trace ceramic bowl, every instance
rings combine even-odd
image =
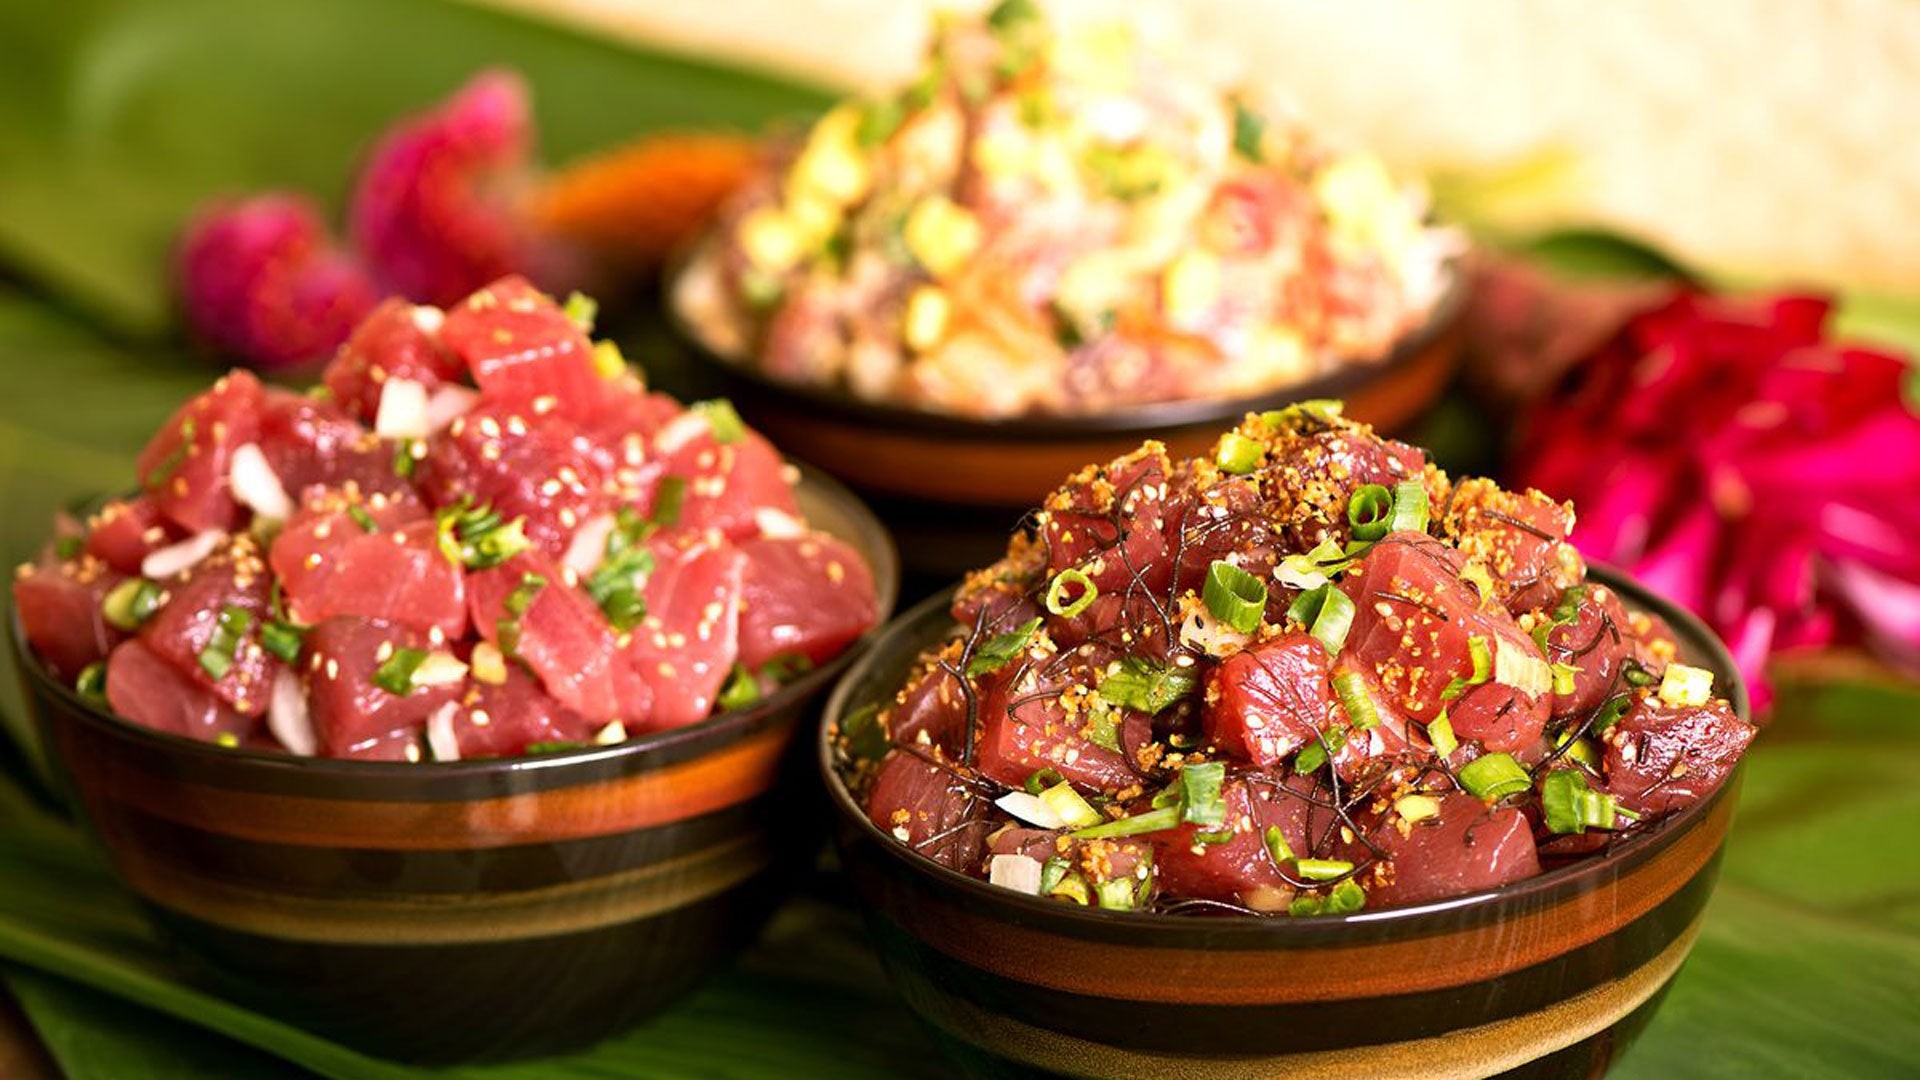
[[[21,646],[16,659],[44,742],[115,867],[197,975],[237,999],[374,1054],[429,1063],[522,1056],[582,1045],[623,1029],[674,1000],[755,934],[781,897],[792,863],[811,857],[820,825],[810,768],[792,736],[815,718],[826,688],[868,644],[864,642],[751,707],[616,745],[528,758],[416,764],[339,761],[227,749],[142,728],[98,709],[49,676]],[[846,490],[808,471],[797,494],[812,523],[856,546],[872,565],[883,613],[894,603],[898,567],[889,539],[872,515]]]
[[[827,733],[840,717],[869,703],[889,701],[921,649],[953,631],[943,595],[898,618],[835,690],[816,746],[835,808],[836,838],[884,964],[909,1004],[969,1075],[997,1077],[1201,1078],[1588,1077],[1601,1074],[1650,1017],[1695,940],[1737,796],[1738,771],[1714,796],[1599,855],[1502,888],[1414,906],[1304,919],[1184,916],[1085,909],[990,886],[919,857],[868,822],[840,779]],[[1614,573],[1595,571],[1629,606],[1658,613],[1673,627],[1687,660],[1708,668],[1744,718],[1746,694],[1723,646],[1696,620]]]

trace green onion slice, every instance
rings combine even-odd
[[[722,445],[737,443],[745,437],[746,426],[731,403],[723,397],[694,403],[689,409],[705,419],[716,443]]]
[[[756,677],[745,665],[736,662],[728,678],[716,698],[716,702],[722,711],[731,711],[745,708],[760,700],[762,693]]]
[[[1294,770],[1301,775],[1313,773],[1326,764],[1330,758],[1339,754],[1347,743],[1347,729],[1339,728],[1323,733],[1320,739],[1305,745],[1294,758]]]
[[[1353,864],[1345,860],[1303,858],[1294,860],[1295,870],[1300,877],[1306,880],[1319,882],[1330,881],[1348,874],[1353,870]]]
[[[1459,782],[1471,794],[1485,801],[1491,802],[1530,789],[1533,784],[1526,771],[1508,753],[1491,753],[1478,758],[1462,767],[1458,773]]]
[[[1253,472],[1259,465],[1264,453],[1264,447],[1257,441],[1235,432],[1231,432],[1221,437],[1215,461],[1220,469],[1229,474],[1242,475]]]
[[[1115,910],[1131,910],[1136,907],[1137,893],[1134,882],[1126,878],[1117,878],[1101,882],[1096,889],[1096,897],[1098,906],[1104,909]]]
[[[1072,618],[1084,612],[1098,597],[1099,589],[1089,575],[1078,569],[1068,569],[1057,574],[1050,585],[1045,598],[1045,605],[1048,611],[1057,616]]]
[[[1579,617],[1579,608],[1586,598],[1587,588],[1583,585],[1575,585],[1566,589],[1547,620],[1535,626],[1532,631],[1532,636],[1543,653],[1548,649],[1547,638],[1555,628],[1573,623]]]
[[[160,608],[165,598],[164,589],[157,583],[144,578],[130,578],[117,585],[104,596],[102,603],[102,615],[107,622],[119,629],[130,632],[136,630]]]
[[[1448,716],[1444,711],[1427,725],[1427,735],[1436,752],[1443,758],[1451,755],[1458,746],[1458,741]]]
[[[686,485],[685,477],[669,476],[661,480],[655,495],[654,503],[650,516],[653,523],[660,527],[671,527],[678,522],[684,500]]]
[[[1209,611],[1217,620],[1241,633],[1251,633],[1258,628],[1264,617],[1268,594],[1266,584],[1249,572],[1224,560],[1216,560],[1211,563],[1203,588],[1203,599]]]
[[[1264,832],[1263,837],[1265,845],[1270,856],[1276,864],[1286,863],[1294,858],[1294,854],[1290,846],[1285,839],[1281,829],[1277,826],[1269,826]]]
[[[263,625],[261,637],[263,648],[285,662],[292,663],[298,658],[304,639],[304,629],[295,624],[279,620],[272,620]]]
[[[1344,646],[1355,616],[1355,608],[1350,598],[1330,582],[1299,595],[1288,609],[1288,618],[1306,626],[1310,634],[1320,641],[1330,655],[1337,655]]]
[[[76,678],[75,689],[82,697],[98,702],[105,702],[107,667],[104,661],[95,661],[82,669]]]
[[[1425,532],[1428,526],[1429,502],[1423,479],[1416,477],[1399,482],[1394,488],[1392,515],[1389,531]]]
[[[436,538],[441,552],[452,564],[472,569],[484,569],[497,566],[532,547],[524,532],[525,517],[518,517],[506,523],[488,504],[476,504],[470,496],[463,496],[460,502],[436,513]]]
[[[1471,687],[1485,683],[1492,677],[1494,669],[1494,653],[1488,638],[1478,635],[1472,635],[1468,642],[1471,667],[1471,675],[1464,677],[1456,676],[1441,693],[1440,701],[1451,701]]]
[[[1355,491],[1349,500],[1347,514],[1353,537],[1365,541],[1375,541],[1386,535],[1393,520],[1394,496],[1383,484],[1366,484]]]
[[[1256,164],[1262,163],[1264,157],[1262,143],[1266,126],[1264,119],[1250,109],[1243,103],[1236,101],[1234,107],[1233,148],[1240,156]]]
[[[1056,770],[1050,767],[1046,767],[1038,770],[1031,774],[1025,782],[1024,787],[1028,793],[1038,796],[1042,791],[1064,782],[1064,777]]]
[[[573,291],[566,299],[563,310],[567,317],[584,333],[589,333],[593,330],[598,310],[598,304],[594,299],[578,291]]]
[[[1634,817],[1620,809],[1614,796],[1591,789],[1584,774],[1574,769],[1552,771],[1541,784],[1541,800],[1544,819],[1549,829],[1555,833],[1572,834],[1583,833],[1587,828],[1614,829],[1620,816]]]
[[[255,617],[249,610],[233,605],[224,605],[220,611],[207,644],[197,656],[200,667],[215,681],[225,678],[234,663],[236,652],[244,635],[251,629]]]
[[[1364,909],[1367,897],[1364,890],[1357,881],[1348,878],[1333,887],[1329,895],[1326,910],[1327,914],[1348,914]]]
[[[1225,764],[1218,761],[1186,765],[1181,768],[1178,778],[1181,794],[1181,820],[1194,824],[1211,826],[1220,824],[1225,820],[1226,808],[1222,793],[1225,771]]]
[[[348,516],[366,533],[373,534],[379,532],[377,523],[368,510],[364,506],[354,505],[347,509]]]
[[[1029,620],[1013,630],[993,636],[979,646],[969,661],[966,672],[969,677],[977,676],[997,671],[1022,652],[1040,627],[1041,620],[1037,617]]]
[[[845,717],[840,724],[841,742],[850,758],[865,761],[877,761],[886,754],[890,747],[890,740],[884,724],[880,721],[880,710],[877,703],[868,703]]]
[[[1380,719],[1377,709],[1361,675],[1353,671],[1342,671],[1332,676],[1332,687],[1339,702],[1346,714],[1352,727],[1357,730],[1367,730],[1379,725]]]
[[[1553,693],[1557,696],[1568,696],[1574,694],[1576,687],[1576,678],[1581,669],[1578,665],[1556,662],[1551,665]]]
[[[414,675],[428,654],[425,650],[407,647],[399,647],[376,669],[372,677],[372,682],[381,689],[396,696],[404,696],[412,692]]]

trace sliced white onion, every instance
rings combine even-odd
[[[1043,867],[1040,862],[1024,854],[996,854],[989,861],[989,880],[991,884],[1012,889],[1030,895],[1038,895]]]
[[[313,756],[317,751],[317,737],[311,721],[308,698],[299,676],[289,669],[283,668],[276,677],[271,694],[267,718],[269,731],[289,752],[299,756]]]
[[[1065,827],[1066,823],[1055,810],[1038,796],[1022,791],[1013,791],[996,800],[996,805],[1011,815],[1033,826],[1044,829],[1057,829]]]
[[[229,479],[235,497],[261,517],[276,520],[284,520],[293,514],[293,504],[282,482],[258,446],[248,442],[235,450],[230,464]]]
[[[1284,559],[1274,568],[1273,575],[1281,584],[1304,591],[1309,591],[1328,583],[1330,579],[1323,573],[1313,570],[1305,570],[1293,564],[1291,559]]]
[[[453,727],[453,720],[459,709],[458,702],[446,702],[430,716],[425,727],[427,744],[435,761],[460,761],[458,738]]]
[[[661,427],[654,437],[654,447],[662,454],[672,454],[708,430],[710,425],[705,415],[701,412],[688,410]]]
[[[447,651],[435,651],[428,654],[413,672],[412,681],[415,686],[443,686],[457,684],[465,678],[468,672],[468,665]]]
[[[169,546],[158,549],[146,555],[141,564],[142,577],[157,580],[165,580],[190,569],[209,556],[225,542],[227,535],[223,530],[209,529]]]
[[[1551,692],[1553,684],[1552,667],[1544,658],[1532,654],[1524,647],[1501,635],[1498,639],[1494,674],[1495,680],[1532,696],[1541,696]]]
[[[411,317],[414,324],[421,332],[428,334],[437,334],[444,323],[445,315],[442,309],[428,305],[419,305],[412,308]]]
[[[457,419],[470,411],[478,404],[480,397],[479,392],[466,386],[454,385],[445,385],[434,390],[427,402],[427,425],[431,433],[437,433]]]
[[[595,735],[593,741],[597,746],[613,745],[627,740],[628,734],[623,722],[617,719],[610,722]]]
[[[617,522],[612,514],[601,514],[587,520],[576,531],[563,557],[563,565],[583,577],[591,574],[604,559],[607,541]]]
[[[375,424],[375,433],[383,438],[424,438],[431,434],[428,409],[429,400],[426,386],[413,380],[390,378],[383,383]]]
[[[806,535],[809,531],[805,522],[795,516],[774,508],[762,507],[755,510],[755,522],[763,536],[775,539],[796,538]]]

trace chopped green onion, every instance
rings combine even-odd
[[[529,743],[526,747],[524,752],[528,754],[539,754],[554,753],[587,748],[590,744],[584,741],[574,740],[551,740]]]
[[[1288,609],[1288,618],[1306,626],[1310,634],[1320,641],[1330,655],[1337,655],[1344,646],[1355,616],[1355,608],[1350,598],[1342,591],[1329,582],[1299,595]]]
[[[1000,0],[987,14],[987,25],[995,31],[1008,31],[1039,19],[1039,12],[1032,0]]]
[[[841,721],[840,732],[846,752],[852,758],[865,761],[876,761],[885,755],[890,747],[890,741],[884,726],[880,721],[880,711],[878,703],[869,703],[849,714]]]
[[[102,603],[102,615],[108,623],[119,629],[130,632],[136,630],[158,611],[165,599],[165,592],[159,584],[144,578],[130,578],[117,585],[104,596]]]
[[[1074,790],[1071,783],[1063,779],[1038,793],[1038,798],[1069,828],[1082,828],[1098,824],[1103,820],[1102,815]]]
[[[1203,599],[1210,613],[1222,623],[1241,633],[1251,633],[1258,628],[1264,617],[1268,594],[1266,584],[1247,571],[1224,560],[1216,560],[1211,563],[1203,588]]]
[[[761,690],[752,672],[744,664],[736,663],[715,701],[722,711],[732,711],[748,707],[762,698]]]
[[[1347,514],[1353,537],[1365,541],[1375,541],[1386,535],[1393,520],[1394,494],[1382,484],[1366,484],[1355,491],[1349,500]]]
[[[585,593],[602,609],[611,627],[620,632],[631,631],[646,616],[647,607],[642,591],[646,578],[655,568],[655,560],[651,551],[617,530],[608,535],[606,556],[584,584]]]
[[[82,537],[75,535],[68,535],[57,538],[54,543],[54,550],[57,557],[63,561],[71,560],[79,556],[85,549],[85,541]]]
[[[75,682],[75,690],[83,697],[97,702],[105,700],[107,668],[103,661],[96,661],[85,666],[79,673]]]
[[[589,333],[593,330],[599,306],[594,299],[578,291],[573,291],[567,298],[564,305],[564,314],[583,332]]]
[[[1193,692],[1198,687],[1198,677],[1191,669],[1156,663],[1141,657],[1128,657],[1118,662],[1116,670],[1100,679],[1097,690],[1099,696],[1112,704],[1152,715],[1157,714]]]
[[[414,689],[414,674],[429,655],[425,650],[407,647],[399,647],[376,669],[372,677],[372,682],[381,689],[395,696],[405,696]]]
[[[1623,678],[1632,687],[1643,687],[1651,685],[1656,681],[1655,676],[1637,661],[1629,658],[1623,665],[1622,672]]]
[[[398,478],[411,479],[414,473],[417,461],[414,455],[414,449],[417,444],[415,439],[401,438],[395,441],[392,463],[392,471]]]
[[[1306,880],[1319,882],[1330,881],[1348,874],[1353,870],[1353,864],[1345,860],[1303,858],[1294,860],[1294,867],[1299,876]]]
[[[1268,826],[1264,832],[1263,839],[1268,852],[1275,863],[1284,863],[1294,859],[1294,853],[1286,841],[1281,829],[1277,826]]]
[[[1050,767],[1046,767],[1035,771],[1028,777],[1024,785],[1026,791],[1030,794],[1037,796],[1043,791],[1058,784],[1064,782],[1064,777],[1056,770]]]
[[[1389,531],[1425,532],[1428,524],[1429,504],[1427,493],[1422,478],[1416,477],[1399,482],[1395,487],[1393,498],[1393,511]]]
[[[1357,730],[1367,730],[1379,725],[1380,719],[1376,707],[1361,675],[1353,671],[1341,671],[1333,676],[1331,682],[1337,698],[1347,716],[1352,727]]]
[[[1603,735],[1629,711],[1635,701],[1631,693],[1622,693],[1604,702],[1596,712],[1590,729],[1595,736]]]
[[[1176,804],[1109,821],[1073,832],[1071,836],[1081,839],[1095,839],[1125,837],[1160,831],[1176,827],[1182,823],[1181,807]]]
[[[1227,827],[1214,831],[1196,831],[1193,835],[1193,840],[1200,845],[1211,846],[1231,842],[1236,834],[1233,828]]]
[[[217,617],[215,625],[207,644],[198,655],[199,666],[215,681],[225,678],[234,663],[236,652],[244,635],[251,629],[254,619],[252,611],[230,604],[222,607]]]
[[[1326,585],[1330,578],[1346,571],[1360,552],[1364,551],[1368,545],[1360,542],[1345,547],[1330,538],[1321,542],[1308,552],[1284,557],[1275,571],[1276,578],[1284,584],[1307,591]]]
[[[303,645],[304,635],[302,628],[289,622],[274,620],[263,625],[261,638],[263,646],[268,651],[285,662],[291,663],[297,659]]]
[[[1532,631],[1532,636],[1543,653],[1548,649],[1547,638],[1555,628],[1573,623],[1579,617],[1579,608],[1586,598],[1586,586],[1576,585],[1566,589],[1547,620],[1535,626]]]
[[[1582,737],[1572,740],[1572,746],[1566,750],[1566,757],[1597,775],[1603,767],[1602,759],[1594,742],[1588,738]],[[1556,749],[1566,746],[1573,735],[1573,731],[1564,731],[1556,738],[1555,745]]]
[[[783,653],[769,657],[760,669],[759,676],[764,681],[769,680],[777,684],[784,684],[813,670],[813,662],[807,656],[796,653]]]
[[[1043,862],[1039,882],[1039,893],[1043,895],[1051,894],[1053,890],[1068,873],[1071,866],[1065,858],[1054,856]]]
[[[348,507],[347,512],[350,518],[366,533],[373,534],[379,532],[377,523],[370,513],[365,507],[358,505]]]
[[[1222,793],[1225,771],[1225,764],[1218,761],[1186,765],[1180,769],[1178,778],[1181,794],[1182,821],[1202,825],[1217,825],[1225,820],[1226,808]]]
[[[1098,587],[1086,573],[1078,569],[1068,569],[1057,574],[1050,585],[1045,598],[1045,605],[1048,611],[1057,616],[1072,618],[1084,612],[1099,595]],[[1069,591],[1074,593],[1072,600],[1067,599]]]
[[[1310,399],[1293,403],[1281,409],[1262,413],[1260,419],[1270,429],[1278,430],[1303,417],[1310,418],[1325,424],[1330,424],[1340,419],[1344,412],[1344,402],[1338,399]]]
[[[1574,769],[1552,771],[1541,784],[1541,803],[1545,822],[1551,831],[1562,834],[1583,833],[1587,828],[1614,829],[1620,811],[1613,795],[1591,790],[1584,774]]]
[[[729,400],[718,398],[694,403],[689,409],[705,419],[715,442],[722,445],[737,443],[746,436],[746,426]]]
[[[1342,727],[1323,733],[1319,739],[1305,745],[1295,757],[1294,766],[1295,772],[1304,775],[1313,773],[1327,763],[1330,758],[1339,754],[1347,743],[1347,731]]]
[[[499,513],[486,504],[476,504],[470,495],[464,497],[455,505],[441,509],[436,515],[436,537],[441,552],[452,564],[472,569],[485,569],[500,565],[533,546],[524,533],[525,518],[519,517],[504,523]]]
[[[1568,696],[1574,694],[1576,687],[1576,678],[1582,668],[1576,665],[1558,662],[1551,664],[1553,684],[1553,693],[1558,696]]]
[[[1221,470],[1230,474],[1243,475],[1252,472],[1259,466],[1264,450],[1260,443],[1236,432],[1231,432],[1221,437],[1215,462]]]
[[[1103,701],[1097,699],[1094,703],[1095,708],[1090,709],[1084,734],[1091,742],[1117,753],[1122,749],[1119,738],[1120,730],[1120,717]]]
[[[1327,914],[1347,914],[1363,910],[1367,898],[1364,890],[1357,881],[1349,878],[1334,886],[1329,895],[1326,910]]]
[[[1098,906],[1104,909],[1115,910],[1133,910],[1137,905],[1137,891],[1133,881],[1126,878],[1115,878],[1100,883],[1096,890]]]
[[[1442,757],[1449,757],[1458,746],[1458,741],[1448,716],[1444,711],[1427,725],[1427,735],[1435,750]]]
[[[1318,915],[1325,912],[1326,902],[1324,898],[1313,894],[1302,894],[1294,898],[1290,903],[1288,909],[1288,915],[1295,917]]]
[[[548,583],[546,578],[539,574],[525,573],[521,580],[503,602],[503,606],[507,612],[515,616],[524,615],[537,595]]]
[[[1485,683],[1492,677],[1494,668],[1494,652],[1486,636],[1472,635],[1468,642],[1472,673],[1465,677],[1456,676],[1441,693],[1440,701],[1452,701],[1470,687]]]
[[[683,505],[686,486],[685,478],[670,475],[661,480],[655,495],[654,503],[650,517],[654,524],[663,528],[671,527],[677,524]]]
[[[1661,700],[1671,706],[1703,706],[1712,699],[1714,677],[1710,670],[1672,662],[1666,667],[1657,693]]]
[[[1037,617],[1027,621],[1011,631],[995,635],[979,646],[967,665],[966,674],[971,677],[990,673],[998,670],[1024,651],[1028,644],[1040,627],[1041,620]]]
[[[1532,783],[1526,771],[1508,753],[1491,753],[1478,758],[1460,768],[1458,778],[1462,786],[1471,794],[1485,801],[1491,802],[1530,789]]]
[[[1264,159],[1262,143],[1265,130],[1265,121],[1242,103],[1235,101],[1234,109],[1233,148],[1240,156],[1259,165]]]

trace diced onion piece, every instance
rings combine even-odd
[[[450,652],[434,651],[428,654],[413,671],[411,683],[415,686],[442,686],[455,684],[463,680],[467,675],[469,667]]]
[[[483,641],[474,646],[471,656],[471,672],[476,680],[491,685],[502,685],[506,680],[508,674],[504,655],[496,645]]]
[[[755,522],[764,537],[775,539],[797,538],[806,535],[809,530],[806,524],[800,519],[783,511],[771,508],[763,507],[755,510]]]
[[[1039,895],[1043,868],[1040,862],[1024,854],[996,854],[989,860],[989,883],[1030,895]]]
[[[460,760],[460,751],[457,737],[453,727],[453,720],[459,709],[458,702],[447,702],[432,714],[425,725],[426,741],[434,760],[448,762]]]
[[[429,396],[424,384],[412,380],[388,378],[383,384],[375,422],[375,433],[382,438],[424,438],[433,433],[429,420]]]
[[[444,323],[445,315],[444,310],[430,305],[416,305],[411,312],[411,318],[415,326],[425,334],[437,334]]]
[[[605,746],[617,744],[626,741],[629,736],[622,720],[615,719],[594,735],[593,741],[596,745]]]
[[[267,718],[269,731],[289,752],[298,756],[314,756],[317,752],[317,738],[311,719],[308,698],[299,676],[289,669],[282,668],[277,675],[271,693]]]
[[[1542,657],[1532,654],[1523,646],[1504,635],[1498,639],[1494,668],[1494,680],[1534,697],[1549,694],[1553,690],[1554,680],[1551,665]]]
[[[426,404],[426,420],[430,433],[437,433],[471,410],[478,404],[480,397],[478,392],[468,387],[456,385],[446,385],[435,389]]]
[[[225,542],[227,535],[223,530],[209,529],[169,546],[152,551],[143,560],[141,566],[142,576],[150,579],[165,580],[190,569],[209,556]]]
[[[1080,795],[1073,788],[1070,783],[1064,780],[1040,792],[1038,797],[1059,819],[1066,826],[1080,828],[1096,824],[1103,820],[1102,816]]]
[[[261,517],[276,520],[284,520],[292,514],[294,506],[283,484],[258,446],[248,442],[235,450],[230,464],[229,479],[235,497]]]
[[[662,454],[672,454],[710,429],[709,421],[703,413],[690,409],[669,421],[658,430],[653,440],[655,450]]]
[[[612,514],[601,514],[589,519],[578,527],[563,557],[563,565],[583,577],[590,576],[605,558],[607,541],[616,526],[616,520]]]
[[[1044,829],[1057,829],[1065,827],[1066,822],[1052,807],[1038,796],[1022,791],[1013,791],[996,800],[996,805],[1004,811],[1030,825]]]
[[[1714,678],[1712,672],[1705,669],[1676,663],[1667,665],[1657,694],[1664,703],[1674,706],[1699,706],[1707,704],[1712,698]]]

